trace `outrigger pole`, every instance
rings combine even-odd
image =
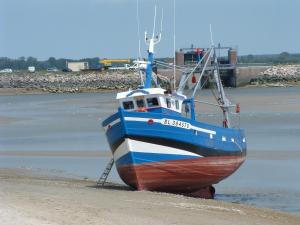
[[[214,63],[213,74],[214,78],[216,82],[219,95],[219,97],[217,100],[223,112],[223,119],[224,117],[223,123],[223,127],[229,128],[230,126],[229,111],[229,107],[231,107],[231,103],[230,102],[227,98],[225,94],[223,86],[221,80],[219,71],[218,62],[216,54],[216,51],[213,40],[212,28],[210,23],[211,46],[212,44],[213,54]]]

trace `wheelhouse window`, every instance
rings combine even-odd
[[[134,109],[134,105],[133,101],[124,101],[123,104],[123,108],[126,110]]]
[[[179,108],[179,101],[177,100],[175,100],[176,109],[178,110]]]
[[[166,98],[166,103],[168,108],[171,108],[171,102],[169,98]]]
[[[173,99],[171,99],[171,102],[172,108],[175,108],[175,100]]]
[[[159,105],[158,100],[155,96],[154,98],[149,98],[147,99],[147,103],[148,107],[154,107]]]
[[[145,105],[144,99],[137,99],[136,102],[136,104],[138,108],[142,108],[146,106]]]

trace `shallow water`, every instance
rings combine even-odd
[[[216,185],[217,199],[233,202],[249,204],[260,207],[266,207],[300,214],[300,158],[298,153],[300,149],[298,142],[300,135],[300,88],[242,88],[227,90],[228,95],[237,102],[241,102],[242,111],[240,120],[241,126],[246,130],[249,156],[241,168],[233,175]],[[53,94],[0,96],[0,151],[67,151],[106,151],[108,148],[101,125],[101,120],[115,110],[116,104],[114,100],[115,93],[94,93],[92,94]],[[0,155],[0,167],[23,168],[48,172],[78,178],[87,178],[97,180],[109,159],[105,157],[40,157],[22,155],[21,156]],[[199,119],[210,122],[215,122],[215,116],[219,116],[215,109],[200,105]],[[121,182],[115,168],[109,178],[113,181]],[[205,100],[210,100],[210,92],[206,90],[199,98]],[[237,125],[238,118],[234,118],[234,125]]]

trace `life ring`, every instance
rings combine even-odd
[[[147,108],[143,107],[138,108],[136,111],[139,112],[147,112],[148,111]]]

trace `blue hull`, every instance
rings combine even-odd
[[[146,154],[151,154],[147,157],[135,157],[136,153],[130,153],[116,160],[117,167],[128,164],[133,164],[148,163],[147,158],[152,162],[158,162],[164,160],[173,160],[182,157],[185,159],[189,157],[194,158],[196,154],[200,157],[223,156],[246,156],[246,144],[244,131],[239,129],[232,129],[219,127],[189,119],[181,116],[156,113],[146,112],[130,112],[119,109],[118,112],[106,119],[102,124],[106,129],[106,135],[113,154],[118,148],[127,138],[133,140],[144,143],[150,143],[159,146],[166,146],[172,148],[180,149],[187,152],[195,154],[195,155],[186,155],[162,154],[152,153],[150,148]],[[171,124],[164,124],[165,119],[173,121],[179,121],[183,123],[176,127]],[[187,130],[186,124],[190,125]],[[135,152],[135,148],[130,150]],[[146,160],[140,160],[143,158]]]

